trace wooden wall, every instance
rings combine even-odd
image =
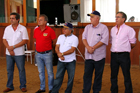
[[[138,40],[138,34],[140,27],[134,27],[133,25],[133,27],[136,32],[137,44],[135,48],[133,49],[132,50],[130,56],[131,54],[131,64],[134,65],[139,65],[139,61],[140,49],[140,42]],[[78,48],[81,52],[83,55],[84,57],[84,52],[85,48],[82,42],[82,34],[84,30],[84,27],[75,27],[74,29],[74,33],[79,39],[79,43]],[[29,38],[28,45],[28,49],[35,49],[33,41],[33,31],[35,26],[26,26],[28,31]],[[3,44],[2,39],[5,27],[0,27],[0,39],[1,37],[0,42],[0,57],[5,57],[5,46]],[[107,47],[107,51],[106,56],[107,54],[106,59],[106,63],[108,63],[109,65],[110,61],[110,52],[111,54],[110,49],[111,45],[109,42],[109,45]],[[55,32],[57,37],[61,34],[62,34],[62,28],[60,27],[50,27],[53,28]],[[84,62],[84,59],[83,61],[82,57],[77,56],[77,61],[80,62]],[[113,26],[108,26],[109,32],[110,30],[112,27]]]

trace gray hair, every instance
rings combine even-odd
[[[44,17],[45,21],[49,22],[48,21],[48,17],[44,14],[42,14],[38,17]]]
[[[67,28],[72,31],[70,32],[73,33],[74,31],[74,29],[72,28]]]

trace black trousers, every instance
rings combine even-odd
[[[90,60],[85,60],[85,66],[84,75],[83,79],[84,79],[83,89],[83,93],[90,93],[91,86],[92,82],[93,71],[95,70],[95,74],[93,88],[93,93],[99,93],[100,89],[101,91],[102,80],[102,76],[104,68],[105,62],[105,58],[102,59],[98,61],[91,60],[89,59]]]
[[[118,93],[118,86],[117,82],[118,80],[117,76],[118,78],[119,65],[121,68],[123,73],[124,79],[125,89],[125,93],[133,93],[131,80],[130,71],[130,67],[131,63],[130,58],[130,54],[129,52],[125,52],[117,53],[111,52],[111,93]]]

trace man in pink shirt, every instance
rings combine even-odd
[[[104,25],[99,22],[101,14],[100,16],[100,13],[98,11],[94,11],[90,14],[87,15],[90,16],[91,24],[90,24],[86,26],[82,35],[83,42],[85,46],[85,63],[84,80],[83,93],[90,93],[91,86],[92,82],[92,78],[94,69],[95,69],[95,76],[94,80],[93,89],[94,93],[99,93],[99,92],[101,89],[102,80],[102,76],[104,68],[106,53],[106,45],[108,45],[108,42],[109,34],[107,26]]]
[[[131,80],[130,73],[130,67],[131,63],[130,58],[130,52],[133,47],[134,49],[134,47],[136,43],[136,36],[135,38],[136,33],[135,33],[134,29],[129,26],[125,25],[125,22],[127,18],[126,14],[122,12],[118,12],[116,15],[116,26],[114,26],[111,30],[111,40],[110,38],[112,46],[111,47],[111,93],[118,93],[118,87],[117,83],[118,79],[117,78],[118,76],[119,66],[121,66],[124,77],[125,89],[125,93],[133,93]]]

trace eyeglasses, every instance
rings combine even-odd
[[[123,17],[117,16],[114,18],[121,18]]]

